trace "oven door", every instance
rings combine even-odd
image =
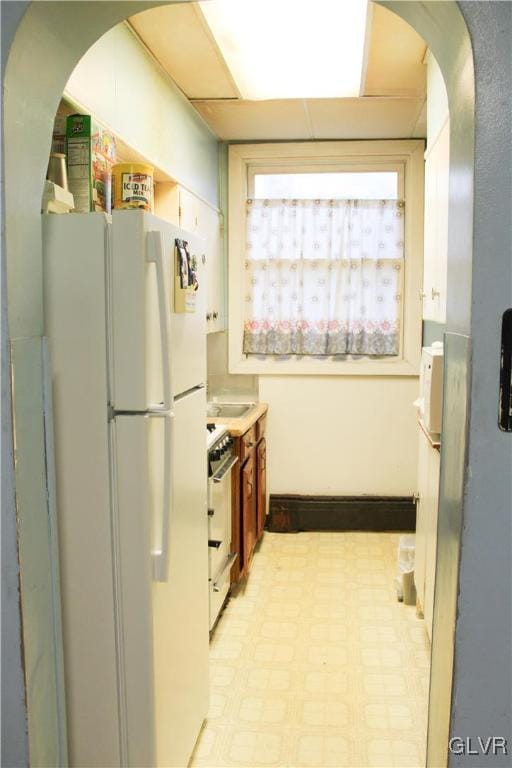
[[[239,459],[235,456],[229,456],[224,463],[208,480],[209,560],[210,612],[210,628],[211,630],[229,590],[230,584],[230,569],[237,555],[232,555],[230,551],[231,539],[231,471]]]

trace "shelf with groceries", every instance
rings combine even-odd
[[[226,326],[224,250],[224,236],[223,217],[219,210],[193,192],[134,148],[74,101],[63,97],[55,119],[52,144],[41,210],[45,213],[103,212],[110,213],[113,209],[139,208],[155,214],[159,218],[204,239],[207,293],[206,322],[208,333],[224,330]]]

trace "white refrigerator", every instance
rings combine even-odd
[[[54,418],[66,701],[70,766],[93,768],[186,766],[208,708],[208,552],[205,427],[206,332],[205,328],[204,241],[139,210],[112,213],[43,216],[45,331],[49,343]],[[196,284],[187,293],[187,312],[175,312],[176,263],[176,239],[188,241],[188,254],[197,261]]]

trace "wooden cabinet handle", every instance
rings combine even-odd
[[[216,312],[213,312],[213,318],[215,321],[218,317],[218,312],[214,311]]]
[[[211,313],[207,313],[206,316],[206,320],[209,321],[212,319],[212,315]]]

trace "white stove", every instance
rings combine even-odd
[[[208,423],[207,426],[207,442],[206,440],[207,451],[209,451],[217,440],[227,434],[228,430],[226,426],[222,425],[217,425],[213,423]]]
[[[231,552],[232,527],[231,522],[231,470],[238,460],[233,451],[234,440],[230,436],[226,426],[209,423],[207,427],[208,500],[208,530],[210,621],[210,630],[212,629],[229,592],[231,568],[237,556]]]

